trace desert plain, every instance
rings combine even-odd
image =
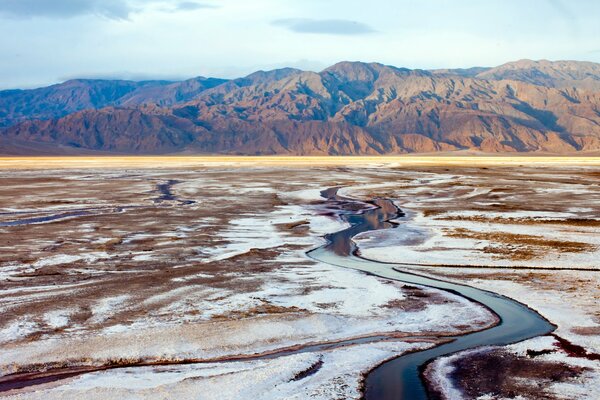
[[[525,304],[556,327],[551,333],[504,346],[479,347],[434,360],[421,373],[431,398],[502,399],[596,399],[600,389],[600,158],[584,157],[187,157],[41,157],[0,159],[0,397],[19,399],[107,398],[294,399],[362,399],[366,378],[374,368],[402,355],[440,345],[457,336],[485,330],[502,322],[491,309],[453,292],[391,280],[343,265],[332,265],[312,258],[306,253],[327,243],[324,236],[350,227],[342,213],[358,213],[377,206],[375,199],[387,199],[401,211],[388,229],[361,232],[352,238],[357,257],[394,265],[398,270],[494,292]],[[332,187],[346,200],[342,208],[323,196]]]

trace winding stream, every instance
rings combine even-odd
[[[388,199],[377,199],[371,202],[372,208],[360,211],[345,208],[349,204],[356,204],[356,201],[338,196],[336,188],[321,192],[331,205],[339,210],[336,214],[350,224],[350,228],[325,236],[329,243],[308,253],[313,259],[335,265],[360,270],[374,275],[407,283],[421,285],[448,291],[482,304],[490,309],[501,319],[495,327],[462,336],[456,336],[453,341],[433,348],[405,355],[384,363],[370,372],[366,379],[365,398],[369,400],[383,400],[400,399],[419,400],[429,398],[421,377],[422,368],[429,362],[438,357],[481,346],[501,346],[521,341],[552,332],[556,328],[535,311],[520,303],[504,296],[465,285],[457,284],[400,271],[398,265],[367,260],[356,256],[357,247],[351,239],[357,234],[368,231],[401,227],[388,221],[405,215]]]
[[[350,224],[347,229],[327,235],[328,244],[307,253],[313,259],[341,267],[351,268],[389,279],[445,290],[482,304],[494,312],[500,319],[500,323],[488,329],[462,336],[455,336],[453,341],[433,348],[404,355],[380,365],[367,376],[365,394],[367,400],[405,399],[412,400],[427,399],[428,395],[420,377],[421,368],[435,358],[464,350],[487,345],[506,345],[551,332],[556,328],[534,311],[522,304],[504,296],[471,287],[400,271],[398,264],[381,263],[360,258],[356,254],[357,249],[351,238],[362,232],[399,227],[390,221],[405,215],[388,199],[375,199],[368,210],[364,208],[365,203],[337,196],[337,189],[330,189],[322,192],[334,214]],[[309,351],[319,351],[340,346],[388,339],[387,336],[374,336],[333,343],[326,343],[276,351],[270,354],[245,356],[223,360],[177,360],[153,363],[114,364],[101,366],[55,368],[44,371],[11,374],[0,377],[0,392],[52,382],[92,372],[112,369],[162,365],[190,364],[223,361],[269,358]],[[175,182],[170,181],[158,188],[163,196],[158,201],[173,200],[169,189]]]

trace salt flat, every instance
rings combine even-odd
[[[453,335],[484,329],[498,322],[488,310],[464,298],[440,290],[406,285],[312,260],[304,253],[325,243],[323,235],[348,227],[319,193],[334,186],[359,209],[376,196],[391,199],[406,215],[398,220],[399,228],[364,233],[355,238],[360,254],[373,259],[399,263],[399,268],[491,290],[514,298],[534,308],[559,327],[556,334],[595,355],[599,352],[598,270],[600,198],[600,158],[494,157],[410,157],[195,157],[13,158],[0,160],[0,381],[16,372],[119,365],[128,369],[102,371],[1,393],[18,398],[104,397],[114,395],[155,399],[163,389],[186,396],[227,387],[227,399],[249,389],[240,383],[249,382],[270,394],[266,398],[332,398],[358,398],[364,374],[378,364],[411,349],[429,347]],[[549,398],[561,398],[576,381],[591,392],[600,382],[599,362],[587,359],[581,371],[579,357],[564,350],[549,337],[513,348],[498,349],[512,356],[517,366],[528,349],[548,351],[531,361],[548,363],[565,372],[555,388],[546,390]],[[432,373],[443,393],[464,390],[456,359],[450,359]],[[294,354],[293,350],[321,343],[333,343],[378,336],[373,341]],[[293,353],[263,361],[252,357],[285,349]],[[508,378],[498,386],[512,390],[519,386]],[[133,377],[135,383],[122,387],[123,376]],[[304,377],[302,372],[318,364],[315,372]],[[537,375],[530,383],[535,386],[546,378]],[[180,361],[209,363],[177,366]]]

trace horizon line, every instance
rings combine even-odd
[[[596,64],[600,65],[598,62],[586,60],[566,59],[537,59],[521,58],[514,60],[510,60],[498,65],[493,66],[473,65],[474,66],[431,68],[416,68],[387,64],[376,61],[342,60],[328,66],[319,71],[286,66],[284,67],[269,69],[257,69],[245,75],[228,78],[216,76],[211,76],[199,75],[187,77],[180,76],[176,77],[160,76],[160,73],[154,77],[149,74],[123,72],[120,77],[119,74],[97,74],[95,77],[94,74],[84,75],[61,79],[57,79],[54,83],[42,84],[33,84],[29,86],[0,88],[0,92],[19,90],[31,90],[40,89],[76,81],[111,81],[134,82],[138,83],[145,82],[160,82],[177,83],[189,80],[202,78],[207,79],[219,79],[227,81],[231,81],[245,78],[256,73],[265,72],[265,73],[287,69],[291,69],[303,72],[321,73],[339,64],[346,63],[351,63],[369,65],[373,64],[400,69],[407,69],[411,71],[420,71],[433,72],[446,70],[451,71],[475,69],[479,68],[488,69],[497,68],[508,64],[512,64],[527,61],[539,63],[544,62],[555,63],[570,62]],[[138,75],[141,77],[136,79],[134,75]],[[127,75],[132,76],[127,79]]]

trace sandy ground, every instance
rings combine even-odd
[[[363,166],[367,167],[382,166],[386,168],[424,166],[458,166],[489,165],[493,166],[506,165],[514,166],[525,165],[581,165],[596,166],[600,165],[600,156],[588,157],[584,156],[574,157],[548,156],[541,155],[537,156],[504,155],[486,156],[466,156],[441,155],[432,155],[372,156],[229,156],[149,156],[65,157],[0,157],[0,169],[53,169],[110,168],[164,169],[224,166],[228,167],[237,166],[260,166],[295,167],[302,166],[306,167],[319,166]]]
[[[304,252],[323,243],[322,235],[345,227],[325,209],[318,193],[326,187],[342,186],[341,194],[366,200],[376,196],[392,198],[407,214],[400,229],[360,235],[356,240],[364,257],[406,263],[399,268],[474,285],[502,293],[530,305],[558,325],[557,335],[592,354],[599,353],[600,322],[598,269],[600,198],[600,159],[388,157],[384,158],[196,158],[97,158],[0,159],[0,361],[1,374],[61,367],[204,359],[213,363],[108,370],[26,390],[0,393],[23,398],[103,398],[120,395],[129,398],[189,397],[199,393],[221,393],[223,398],[235,398],[253,388],[256,398],[358,398],[362,374],[381,362],[449,334],[463,333],[493,324],[493,316],[479,306],[452,295],[432,289],[416,288],[308,260]],[[529,346],[553,352],[528,358],[534,363],[551,362],[561,372],[557,386],[544,391],[545,398],[564,398],[578,389],[584,395],[597,387],[599,366],[594,361],[568,351],[548,339],[502,350],[501,356],[527,357]],[[449,397],[510,398],[511,382],[498,382],[496,393],[481,385],[464,386],[470,371],[459,368],[460,357],[442,360],[430,368],[441,393]],[[394,340],[348,345],[273,358],[225,363],[214,360],[381,334],[397,336]],[[476,361],[492,360],[499,354],[486,350]],[[549,377],[523,375],[533,386]],[[417,335],[428,339],[408,340]]]

